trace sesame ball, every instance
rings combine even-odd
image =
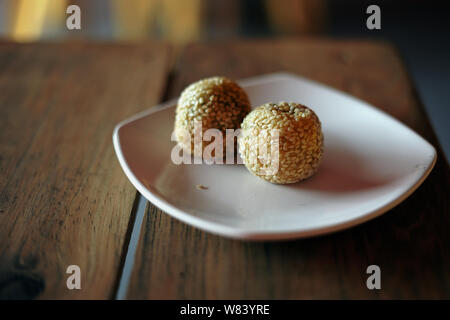
[[[175,137],[179,145],[186,151],[201,157],[203,154],[203,149],[212,142],[202,140],[201,154],[194,147],[194,135],[196,127],[201,123],[202,135],[207,130],[213,128],[220,130],[223,135],[223,144],[224,150],[223,155],[225,156],[226,141],[225,136],[226,129],[238,129],[243,119],[250,111],[250,103],[247,95],[243,89],[235,82],[225,77],[213,77],[201,80],[190,85],[182,92],[177,104],[175,122]]]
[[[322,157],[323,149],[323,135],[321,129],[321,124],[316,114],[309,108],[297,103],[280,102],[265,104],[257,108],[247,115],[242,124],[242,130],[239,140],[239,151],[245,165],[251,173],[267,181],[278,184],[286,184],[298,182],[311,176],[317,171]]]

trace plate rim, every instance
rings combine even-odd
[[[239,80],[237,82],[242,85],[247,86],[255,85],[266,82],[271,82],[279,80],[299,79],[310,84],[341,94],[391,119],[398,125],[402,126],[424,142],[430,147],[433,153],[433,158],[416,182],[399,196],[360,216],[343,222],[334,223],[328,226],[322,226],[304,229],[298,229],[282,231],[255,231],[248,229],[235,228],[194,216],[178,208],[157,195],[151,186],[144,186],[134,174],[127,162],[123,153],[120,141],[120,130],[125,126],[133,122],[176,105],[177,98],[161,103],[134,115],[118,123],[114,128],[112,138],[115,152],[123,171],[134,187],[149,201],[161,210],[180,221],[201,230],[229,238],[256,241],[269,241],[307,238],[324,235],[351,228],[373,219],[387,212],[408,198],[425,180],[434,168],[437,158],[437,153],[435,147],[425,139],[409,127],[389,114],[362,100],[347,93],[321,83],[303,77],[298,75],[285,72],[276,72]]]

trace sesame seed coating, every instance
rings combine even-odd
[[[267,103],[257,108],[247,115],[242,124],[242,130],[239,140],[239,151],[244,163],[250,172],[259,177],[273,183],[282,184],[294,183],[312,176],[318,170],[323,152],[323,136],[320,122],[316,114],[309,108],[297,103],[279,102],[281,103]],[[276,171],[270,171],[270,166],[273,166],[274,161],[267,161],[268,157],[274,159],[276,154]],[[274,140],[276,135],[278,140]]]
[[[225,138],[226,129],[238,129],[243,119],[250,111],[250,103],[247,95],[243,89],[235,82],[225,77],[213,77],[198,81],[188,86],[182,93],[177,103],[175,122],[175,136],[178,143],[185,150],[190,153],[194,153],[194,142],[195,124],[201,123],[202,127],[202,134],[207,130],[213,128],[220,130]],[[202,154],[194,154],[202,157],[203,149],[211,142],[207,141],[202,141]],[[186,132],[190,134],[190,139],[186,139]],[[223,147],[226,148],[224,139]]]

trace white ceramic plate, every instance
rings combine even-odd
[[[113,141],[117,156],[128,178],[141,194],[158,207],[172,216],[188,224],[206,231],[234,238],[268,240],[308,237],[348,228],[369,220],[391,209],[409,196],[424,180],[433,168],[437,152],[429,143],[413,131],[393,118],[363,101],[331,88],[300,77],[288,74],[273,74],[245,80],[240,82],[247,92],[253,106],[272,101],[295,101],[311,107],[321,119],[325,140],[323,162],[317,174],[308,180],[292,185],[274,185],[251,175],[243,165],[174,165],[170,156],[175,143],[171,141],[176,100],[162,104],[122,122],[114,129]],[[208,190],[198,190],[197,185],[207,186]]]

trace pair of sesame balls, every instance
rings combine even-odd
[[[184,150],[202,158],[204,149],[212,142],[200,140],[199,147],[195,147],[196,130],[201,130],[200,134],[204,134],[209,129],[217,129],[221,132],[223,139],[223,148],[226,149],[226,129],[242,129],[238,138],[239,146],[239,152],[244,164],[251,173],[267,181],[278,184],[296,183],[313,175],[319,167],[323,151],[323,136],[320,122],[316,114],[309,108],[298,103],[290,102],[269,103],[261,105],[252,111],[249,99],[245,91],[235,82],[225,77],[213,77],[198,81],[188,86],[182,93],[177,103],[174,132],[177,142]]]

